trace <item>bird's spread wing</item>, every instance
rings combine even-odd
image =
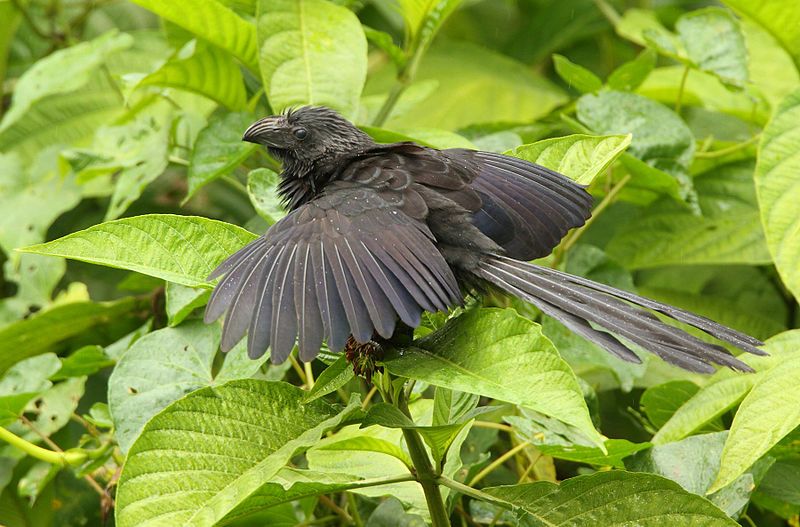
[[[458,166],[468,166],[477,175],[470,181],[470,188],[478,193],[482,203],[480,208],[474,212],[473,223],[485,234],[503,248],[508,256],[516,259],[527,260],[547,256],[569,230],[584,224],[591,213],[592,197],[583,187],[566,177],[539,165],[520,159],[499,154],[458,149],[442,151]]]
[[[205,321],[215,320],[226,312],[222,343],[223,350],[229,349],[248,332],[248,352],[251,357],[261,356],[269,346],[273,362],[284,362],[297,340],[302,361],[311,360],[317,355],[324,337],[332,351],[341,350],[350,334],[361,343],[370,340],[375,333],[386,338],[392,337],[397,319],[414,328],[419,324],[422,311],[444,310],[461,302],[459,287],[451,270],[433,243],[433,237],[424,222],[411,216],[422,212],[414,192],[406,192],[409,186],[381,170],[361,173],[361,177],[370,180],[370,187],[353,179],[331,183],[320,197],[300,207],[277,223],[262,237],[237,252],[219,266],[210,277],[225,276],[215,289],[206,310]]]

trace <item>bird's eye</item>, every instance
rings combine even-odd
[[[308,134],[307,130],[303,128],[298,128],[293,131],[294,136],[298,139],[302,140],[306,138]]]

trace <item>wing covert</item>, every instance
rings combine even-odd
[[[222,343],[223,352],[229,350],[248,332],[248,356],[258,358],[270,347],[272,362],[284,362],[297,341],[302,361],[315,358],[324,337],[332,351],[340,351],[351,333],[357,341],[368,341],[375,334],[388,338],[392,336],[398,319],[413,328],[419,324],[422,311],[444,310],[461,303],[462,298],[455,276],[434,243],[433,237],[424,222],[409,215],[402,209],[410,207],[412,213],[420,213],[417,200],[395,196],[408,189],[387,180],[387,188],[368,188],[351,180],[331,183],[320,197],[298,208],[273,226],[268,232],[227,259],[210,276],[225,275],[216,287],[206,308],[205,321],[211,322],[226,312]]]

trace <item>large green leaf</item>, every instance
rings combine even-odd
[[[43,240],[49,226],[58,216],[74,207],[81,200],[80,188],[76,185],[74,177],[62,177],[58,167],[58,152],[53,148],[41,152],[31,164],[25,167],[17,153],[0,154],[0,208],[4,213],[0,215],[0,246],[14,262],[19,258],[10,251],[16,248]]]
[[[675,413],[680,407],[700,390],[699,385],[687,380],[674,380],[647,388],[640,398],[640,409],[654,427],[661,428]]]
[[[547,482],[482,489],[486,493],[522,509],[523,525],[541,527],[619,526],[660,527],[667,525],[671,527],[736,527],[736,523],[704,498],[685,491],[676,483],[656,475],[618,471],[610,471],[567,479],[559,485]]]
[[[699,217],[672,200],[660,200],[643,211],[637,210],[632,220],[619,229],[607,247],[608,255],[631,270],[669,265],[706,264],[764,264],[770,261],[762,229],[757,221],[758,215],[751,176],[752,164],[745,162],[723,166],[695,178],[694,182],[703,216]]]
[[[704,496],[716,476],[720,463],[720,458],[728,431],[692,436],[677,442],[657,446],[637,454],[625,461],[627,468],[634,471],[658,474],[676,482],[689,492]],[[709,500],[730,516],[736,517],[747,504],[756,482],[753,473],[744,474],[730,485],[709,496]]]
[[[213,369],[220,336],[219,325],[207,325],[200,321],[190,321],[176,328],[166,328],[152,332],[136,341],[120,360],[109,379],[108,403],[116,428],[116,438],[123,452],[127,451],[147,421],[168,405],[186,394],[203,387],[217,385],[232,380],[252,377],[260,368],[266,359],[257,361],[248,359],[244,345],[239,345],[225,355],[225,360],[218,372]]]
[[[747,51],[744,38],[738,21],[729,10],[720,8],[710,7],[688,13],[680,17],[675,26],[689,58],[699,69],[713,73],[726,83],[743,88],[747,80],[748,75],[747,62]]]
[[[716,480],[709,492],[713,492],[729,484],[743,473],[784,437],[800,425],[800,392],[796,388],[796,380],[800,374],[800,358],[796,353],[800,346],[800,331],[793,330],[771,340],[766,349],[772,351],[771,343],[776,348],[788,349],[784,360],[780,361],[772,368],[757,377],[752,388],[742,401],[732,423],[728,439],[723,450],[720,470]]]
[[[149,421],[129,452],[116,495],[116,521],[120,527],[150,527],[158,525],[179,525],[212,526],[239,507],[248,508],[247,498],[263,499],[265,493],[275,494],[276,475],[293,456],[318,442],[323,434],[357,412],[361,405],[356,399],[341,414],[321,400],[303,404],[303,391],[286,383],[249,380],[240,380],[217,387],[202,388],[175,402]]]
[[[214,46],[208,45],[202,41],[192,40],[173,57],[154,72],[140,80],[139,86],[152,85],[172,87],[198,93],[218,102],[231,110],[242,110],[246,102],[246,93],[240,68],[228,53]]]
[[[577,105],[577,115],[581,122],[597,133],[608,134],[632,134],[633,138],[629,149],[631,153],[642,160],[655,162],[661,160],[675,161],[683,166],[688,166],[693,156],[695,145],[694,137],[685,123],[670,109],[649,99],[632,93],[615,91],[605,91],[598,94],[588,94],[581,97]]]
[[[132,45],[133,39],[128,35],[111,31],[91,41],[83,42],[56,52],[39,60],[19,78],[13,92],[12,104],[0,123],[0,132],[4,131],[25,115],[31,107],[46,96],[74,91],[87,84],[92,76],[111,54]]]
[[[767,243],[778,271],[783,281],[796,298],[800,299],[800,217],[797,210],[800,199],[800,180],[798,176],[800,166],[800,90],[796,90],[785,99],[776,110],[772,119],[762,134],[755,174],[756,187],[761,219],[766,236]]]
[[[27,247],[22,251],[63,257],[111,267],[130,270],[192,287],[202,286],[209,287],[206,278],[222,260],[255,238],[253,234],[235,225],[200,217],[153,214],[105,222],[43,244]]]
[[[584,185],[589,185],[598,175],[603,174],[611,164],[631,144],[631,135],[592,136],[576,134],[564,137],[547,139],[530,144],[520,146],[504,154],[518,157],[539,164],[563,174]]]
[[[367,41],[358,18],[348,9],[323,0],[260,0],[258,4],[257,25],[262,79],[272,110],[278,112],[294,105],[316,104],[332,107],[350,118],[355,116],[367,69]]]
[[[233,11],[217,0],[203,0],[199,2],[186,2],[179,0],[134,0],[135,3],[155,13],[161,17],[189,31],[235,56],[253,72],[258,72],[258,67],[256,33],[254,25],[241,18]]]
[[[49,351],[57,351],[58,344],[73,337],[80,335],[94,327],[120,324],[125,328],[131,324],[125,323],[131,319],[138,320],[138,312],[148,305],[147,300],[130,297],[118,301],[106,303],[80,302],[70,303],[57,306],[6,326],[0,330],[0,375],[17,362]]]
[[[765,2],[754,0],[724,0],[724,2],[738,12],[754,20],[770,32],[784,47],[793,57],[796,67],[800,72],[800,6],[795,0],[772,0]]]
[[[414,346],[394,352],[384,360],[385,367],[395,375],[424,381],[437,386],[485,396],[525,406],[556,418],[577,428],[599,446],[603,443],[592,423],[580,387],[572,370],[559,356],[551,342],[542,334],[540,326],[518,315],[512,309],[474,309],[448,322],[443,328],[415,342]]]
[[[417,76],[418,80],[437,80],[438,88],[420,104],[408,109],[404,114],[389,119],[386,126],[393,129],[400,127],[430,127],[455,130],[474,124],[498,122],[528,123],[544,116],[567,100],[566,94],[546,79],[533,73],[524,65],[498,53],[473,44],[448,42],[434,45],[421,62]]]
[[[254,121],[254,117],[248,113],[226,113],[211,118],[209,123],[199,134],[191,154],[188,176],[189,189],[186,200],[190,199],[200,188],[220,177],[227,175],[256,151],[258,145],[242,141],[242,135],[249,125]]]

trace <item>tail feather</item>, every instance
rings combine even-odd
[[[474,272],[478,276],[514,295],[533,304],[575,332],[626,361],[641,362],[640,358],[609,333],[617,335],[659,356],[670,363],[691,371],[709,373],[714,371],[713,363],[744,371],[753,371],[750,367],[732,355],[722,346],[708,343],[662,321],[641,307],[651,309],[698,328],[711,335],[751,353],[764,355],[763,351],[754,347],[763,344],[756,339],[689,312],[602,284],[547,268],[499,256],[484,259]],[[606,331],[595,329],[590,322]]]

